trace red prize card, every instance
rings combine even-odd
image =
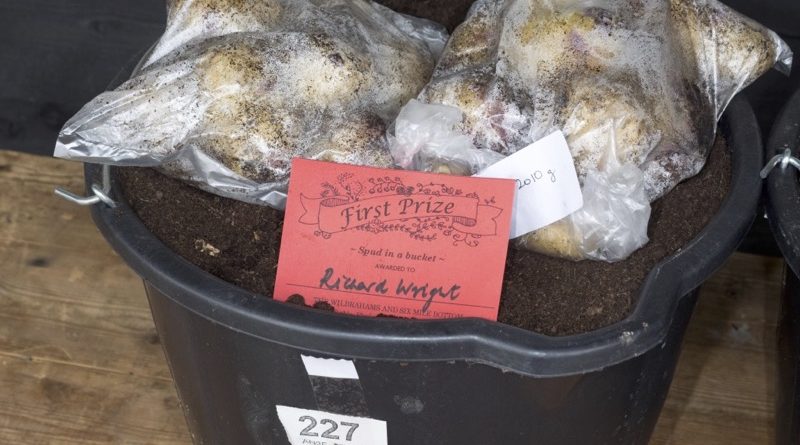
[[[292,169],[274,297],[281,302],[299,294],[309,306],[321,301],[329,303],[339,312],[367,316],[384,315],[408,318],[452,318],[475,317],[496,320],[507,251],[515,186],[514,180],[465,177],[372,168],[299,159],[294,159]]]

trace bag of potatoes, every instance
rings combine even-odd
[[[584,196],[584,208],[558,222],[517,238],[519,246],[562,258],[616,261],[625,258],[648,241],[646,233],[650,212],[649,203],[666,194],[680,182],[697,174],[703,167],[715,136],[717,122],[733,96],[773,66],[789,71],[793,54],[776,34],[714,0],[479,0],[471,9],[465,22],[454,31],[434,72],[433,78],[417,99],[430,107],[427,111],[414,101],[399,116],[392,142],[392,154],[402,167],[458,174],[472,174],[558,130],[565,135]],[[461,142],[458,147],[440,142],[444,130],[453,133],[446,140]],[[419,136],[425,132],[438,135],[432,140]],[[438,121],[438,131],[430,132],[430,124]],[[445,125],[442,117],[451,116]]]
[[[282,208],[293,156],[375,166],[392,166],[385,138],[386,128],[404,103],[416,96],[429,80],[437,57],[446,42],[446,31],[434,23],[401,15],[367,0],[168,0],[168,23],[166,31],[128,81],[115,90],[103,93],[85,106],[62,128],[54,155],[80,161],[130,166],[156,166],[166,173],[211,192],[231,198]]]

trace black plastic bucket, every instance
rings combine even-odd
[[[385,421],[390,445],[641,444],[648,442],[666,396],[697,295],[696,289],[732,254],[753,221],[762,183],[757,175],[762,164],[761,138],[752,110],[745,100],[734,100],[720,125],[732,150],[733,178],[730,193],[709,226],[680,252],[654,268],[643,285],[636,311],[623,322],[587,334],[555,338],[484,320],[415,321],[350,317],[283,304],[245,291],[205,273],[167,249],[143,225],[124,202],[116,209],[98,206],[92,210],[96,223],[113,247],[145,281],[152,312],[195,443],[212,444],[289,444],[276,405]],[[358,379],[311,375],[300,356],[347,359],[354,365]],[[307,429],[306,444],[350,444],[342,427],[335,433],[340,439],[323,439],[326,428]],[[87,166],[87,183],[98,180],[100,168]],[[308,427],[325,419],[303,419]]]
[[[790,166],[786,168],[777,167],[770,174],[767,181],[767,208],[770,225],[777,243],[783,254],[787,265],[784,275],[784,284],[778,340],[779,344],[779,373],[777,397],[777,414],[776,431],[778,444],[800,444],[800,351],[800,282],[797,277],[800,272],[800,184],[797,170]],[[788,147],[796,157],[800,148],[800,89],[792,97],[773,126],[772,133],[766,150],[769,157],[783,153]]]

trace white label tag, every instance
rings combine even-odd
[[[331,359],[326,359],[302,355],[300,355],[309,376],[315,376],[342,379],[353,379],[358,380],[358,375],[353,362],[349,360]]]
[[[482,177],[515,179],[517,183],[515,200],[512,217],[510,238],[516,238],[551,224],[580,209],[583,205],[583,197],[574,164],[566,139],[561,131],[557,131],[479,172],[474,176]]]
[[[279,418],[284,427],[291,445],[388,445],[386,422],[374,419],[342,415],[306,409],[301,409],[278,405],[276,407]]]

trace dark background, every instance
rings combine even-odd
[[[163,32],[166,13],[164,0],[0,0],[0,147],[51,155],[57,134],[64,122],[83,105],[106,88],[114,77],[139,54],[148,48]]]
[[[58,132],[66,120],[93,97],[103,91],[125,67],[129,67],[157,40],[165,26],[166,7],[163,0],[0,0],[0,148],[50,155]],[[796,53],[800,53],[800,0],[723,0],[729,5],[775,30],[792,46]],[[766,141],[773,121],[792,91],[800,87],[800,68],[788,77],[774,71],[764,76],[745,93],[755,108]],[[747,251],[778,254],[764,220],[758,222],[742,248]]]

